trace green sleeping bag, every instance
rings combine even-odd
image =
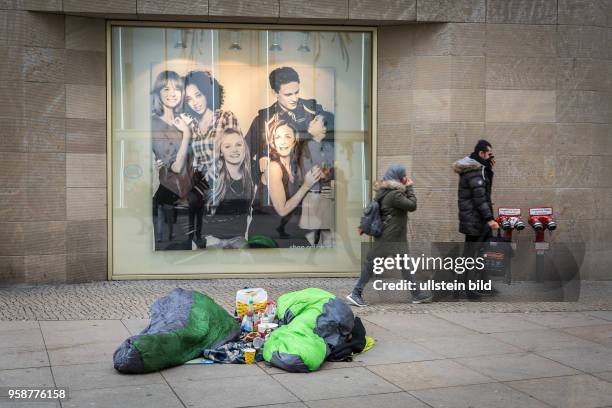
[[[354,317],[350,307],[330,293],[318,288],[310,288],[299,291],[291,292],[280,296],[277,303],[277,317],[281,326],[271,333],[266,340],[263,350],[263,358],[273,366],[292,372],[307,372],[317,370],[329,354],[331,350],[345,343],[353,328],[354,322]]]
[[[114,366],[119,372],[132,374],[147,373],[182,364],[200,355],[203,349],[210,348],[215,348],[237,337],[240,333],[240,328],[234,318],[211,298],[200,292],[176,288],[167,295],[157,300],[151,307],[151,322],[141,333],[125,340],[114,353]]]

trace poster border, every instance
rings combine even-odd
[[[376,179],[377,119],[377,64],[378,28],[373,26],[337,25],[306,25],[302,24],[290,25],[254,23],[180,22],[132,20],[107,20],[106,27],[106,132],[107,216],[107,277],[109,281],[116,280],[188,279],[249,278],[325,277],[347,277],[358,276],[359,270],[353,273],[325,271],[315,273],[309,272],[295,272],[268,274],[247,274],[235,273],[156,275],[158,274],[129,274],[113,275],[113,205],[114,201],[113,192],[112,113],[112,30],[115,26],[171,28],[242,29],[298,31],[344,31],[371,32],[371,53],[370,57],[371,77],[369,91],[371,107],[369,114],[369,137],[365,141],[369,163],[369,181]],[[368,195],[366,202],[372,194],[372,183],[369,183],[366,189]]]

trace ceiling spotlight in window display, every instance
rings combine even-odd
[[[229,50],[238,51],[242,50],[242,48],[240,44],[240,32],[236,30],[232,30],[230,34],[230,38],[231,44],[229,48]]]
[[[302,52],[306,53],[311,51],[308,45],[309,39],[309,33],[305,32],[303,32],[301,33],[302,37],[302,41],[301,44],[298,48],[297,50],[300,52]]]
[[[272,43],[269,48],[270,51],[279,52],[277,51],[282,51],[282,48],[280,44],[281,40],[281,36],[280,32],[273,32],[272,35]]]
[[[175,43],[174,48],[179,49],[186,49],[187,47],[187,40],[188,30],[178,30],[176,31],[175,32]]]

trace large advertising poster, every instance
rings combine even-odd
[[[191,24],[172,25],[116,22],[110,24],[110,163],[112,200],[110,238],[112,278],[164,277],[273,276],[351,275],[359,269],[361,237],[354,231],[369,197],[371,165],[370,161],[373,31],[346,27],[299,27]]]
[[[239,98],[226,98],[235,85],[231,78],[235,75],[249,75],[248,69],[237,70],[227,66],[224,75],[216,75],[210,68],[163,63],[151,68],[151,143],[154,162],[153,166],[152,205],[156,251],[175,250],[259,248],[332,247],[334,240],[334,160],[334,123],[333,76],[330,70],[309,69],[306,76],[297,66],[280,66],[269,70],[267,77],[272,103],[266,106],[258,106],[246,96]],[[304,91],[314,85],[303,82],[314,79],[327,94],[318,100]],[[254,111],[251,119],[245,123],[238,118],[237,111]]]

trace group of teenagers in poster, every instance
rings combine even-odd
[[[334,187],[334,114],[323,109],[314,99],[300,99],[300,77],[292,67],[280,67],[269,73],[269,84],[277,100],[271,106],[259,110],[245,134],[235,114],[224,106],[224,87],[207,71],[192,71],[183,76],[167,69],[156,76],[152,89],[152,145],[154,160],[153,218],[156,250],[179,250],[205,248],[241,248],[309,246],[329,247],[333,245]]]

